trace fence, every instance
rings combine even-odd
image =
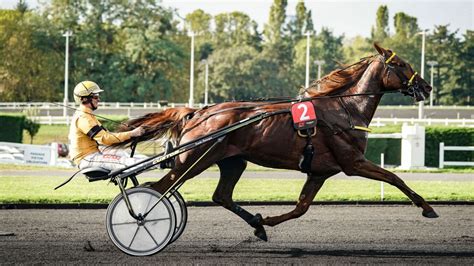
[[[159,102],[143,102],[139,103],[135,102],[100,102],[99,105],[102,108],[155,108],[178,107],[183,107],[189,105],[186,103],[170,103],[163,101]],[[64,102],[0,102],[0,109],[13,109],[36,108],[40,109],[59,108],[64,108]],[[67,107],[76,108],[76,104],[72,103],[68,103]],[[203,106],[203,104],[199,103],[195,106]]]
[[[474,162],[464,161],[445,161],[444,158],[444,152],[447,151],[474,151],[474,146],[445,146],[444,142],[439,143],[439,168],[444,168],[445,164],[447,166],[474,166]]]
[[[371,127],[380,127],[389,124],[401,124],[405,123],[413,125],[415,124],[426,125],[430,126],[431,125],[452,125],[464,127],[474,127],[474,119],[467,119],[463,118],[459,119],[439,118],[426,118],[422,119],[414,118],[385,118],[375,117],[371,122]]]

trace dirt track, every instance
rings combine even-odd
[[[267,229],[269,242],[260,241],[255,238],[250,227],[222,207],[189,207],[189,218],[185,232],[177,241],[164,249],[161,253],[148,257],[131,257],[124,254],[114,247],[107,235],[104,223],[106,210],[0,210],[0,231],[13,232],[15,236],[0,236],[0,264],[22,263],[61,264],[121,263],[132,264],[146,263],[187,264],[240,264],[244,263],[257,264],[336,264],[347,263],[368,264],[393,263],[450,264],[474,264],[474,206],[433,206],[441,217],[437,219],[426,219],[421,216],[421,209],[411,206],[328,206],[314,205],[304,217]],[[250,206],[246,209],[266,215],[274,215],[290,210],[292,206]],[[89,241],[94,251],[87,251],[85,247]]]

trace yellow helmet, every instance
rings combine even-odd
[[[81,102],[81,98],[89,96],[93,94],[96,94],[103,91],[95,82],[89,81],[82,81],[75,86],[74,91],[74,99],[76,103],[80,104]]]

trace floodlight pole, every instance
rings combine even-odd
[[[191,50],[190,69],[190,91],[189,100],[188,104],[190,108],[193,108],[194,98],[193,93],[194,95],[194,40],[195,34],[192,30],[190,33],[191,41]]]
[[[318,81],[321,77],[321,66],[326,63],[325,62],[324,60],[315,60],[314,63],[318,65],[318,72],[317,79]],[[318,90],[320,87],[320,83],[318,83]]]
[[[427,61],[427,64],[430,65],[431,69],[430,82],[431,88],[432,86],[432,91],[430,93],[430,107],[434,106],[433,105],[434,95],[434,88],[435,90],[433,79],[433,67],[438,65],[438,62],[436,61]]]
[[[422,42],[421,59],[421,78],[424,78],[424,74],[425,56],[425,46],[426,30],[424,30],[418,33],[422,35]],[[418,119],[422,119],[423,118],[424,106],[424,102],[423,100],[419,102],[418,117]]]
[[[204,105],[207,106],[208,104],[208,64],[209,64],[208,60],[204,60],[205,68],[205,88]]]
[[[68,97],[68,73],[69,45],[69,37],[72,36],[72,31],[68,30],[62,35],[66,38],[65,53],[65,67],[64,86],[64,90],[63,109],[63,116],[66,117],[67,117]]]
[[[306,53],[306,73],[305,84],[305,88],[308,88],[309,86],[309,74],[310,56],[310,37],[312,33],[311,31],[308,31],[304,34],[307,36]]]

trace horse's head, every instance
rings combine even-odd
[[[411,96],[417,101],[421,101],[428,97],[432,87],[412,69],[412,67],[393,52],[385,49],[374,43],[375,48],[382,57],[385,65],[385,70],[382,78],[383,86],[387,92],[397,90],[401,92],[402,94]]]

